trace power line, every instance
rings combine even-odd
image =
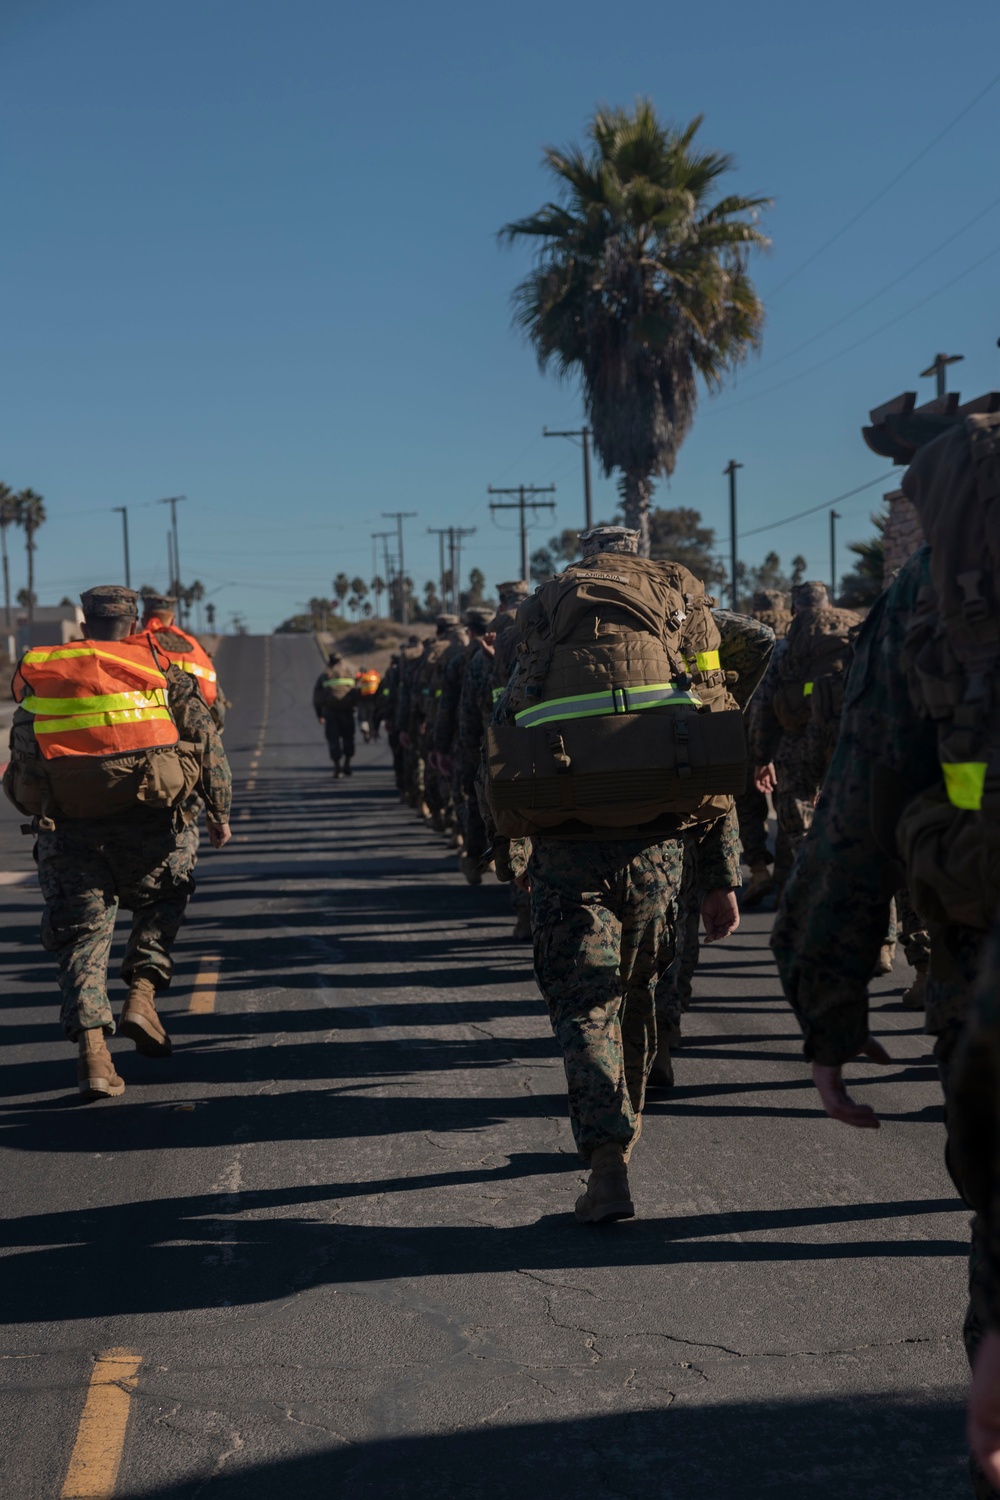
[[[861,485],[800,512],[773,522],[739,533],[739,540],[781,527],[834,506],[843,501],[896,477],[896,471],[892,470]],[[729,537],[715,544],[720,547],[729,546]]]
[[[901,312],[845,347],[828,356],[816,364],[775,384],[763,391],[753,393],[723,407],[709,408],[706,413],[722,411],[727,412],[776,392],[815,373],[883,333],[949,289],[981,266],[1000,254],[1000,244],[948,281],[920,299]]]
[[[795,268],[776,286],[769,291],[765,300],[773,297],[838,241],[953,130],[1000,81],[999,72],[957,115],[839,229]]]
[[[902,282],[1000,205],[999,197],[961,227],[916,261],[907,269],[881,287],[862,302],[827,326],[783,354],[752,371],[744,377],[744,383],[758,377],[818,341],[855,316]]]

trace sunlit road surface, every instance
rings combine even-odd
[[[508,893],[493,882],[469,890],[444,844],[397,803],[384,745],[360,749],[355,777],[334,783],[309,698],[321,661],[311,637],[226,639],[218,667],[234,705],[225,736],[238,787],[234,842],[220,854],[203,845],[198,890],[178,947],[176,980],[163,1006],[176,1047],[171,1060],[145,1061],[123,1040],[110,1043],[128,1087],[122,1100],[77,1104],[73,1048],[61,1038],[51,964],[38,945],[39,897],[19,816],[4,803],[0,833],[4,1197],[0,1425],[5,1500],[91,1495],[249,1500],[626,1497],[630,1500],[884,1500],[964,1497],[962,1320],[966,1222],[943,1165],[940,1095],[926,1040],[897,1002],[907,971],[876,984],[876,1027],[892,1048],[893,1067],[856,1066],[855,1089],[882,1113],[881,1132],[850,1132],[818,1114],[793,1017],[781,999],[765,940],[770,916],[748,916],[736,938],[705,953],[672,1094],[654,1096],[632,1172],[639,1219],[602,1230],[576,1227],[570,1211],[582,1180],[566,1120],[563,1075],[524,947],[511,943]]]

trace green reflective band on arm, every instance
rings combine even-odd
[[[708,671],[721,670],[720,656],[717,650],[701,652],[696,653],[696,666],[699,671]]]
[[[813,695],[814,686],[814,682],[805,682],[803,689],[803,696],[806,697]]]
[[[948,798],[952,805],[959,809],[974,811],[980,810],[982,804],[987,763],[983,762],[942,764],[942,769]]]
[[[498,702],[504,690],[504,687],[494,687],[492,691],[492,700],[494,704]]]
[[[701,701],[695,694],[678,689],[673,683],[620,687],[591,693],[550,700],[519,712],[515,716],[518,726],[528,728],[549,722],[587,717],[637,712],[647,708],[663,706],[678,706],[701,707]]]

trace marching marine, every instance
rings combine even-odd
[[[143,1056],[169,1056],[172,1045],[156,1009],[155,997],[168,988],[172,974],[171,950],[195,885],[192,878],[198,835],[190,808],[193,793],[205,804],[211,845],[220,849],[230,840],[231,776],[219,734],[192,675],[171,664],[148,634],[136,634],[137,594],[120,586],[99,586],[82,594],[85,638],[70,645],[31,648],[20,661],[12,686],[18,703],[11,732],[11,758],[2,784],[10,801],[31,819],[43,902],[42,946],[56,958],[65,1034],[79,1046],[78,1087],[87,1101],[121,1094],[126,1086],[116,1071],[105,1041],[116,1029],[107,989],[108,962],[118,906],[132,911],[132,925],[120,971],[128,991],[118,1028]]]

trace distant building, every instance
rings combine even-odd
[[[33,619],[29,621],[25,609],[18,610],[15,618],[16,652],[18,657],[33,646],[56,645],[82,638],[83,612],[79,606],[69,605],[50,606],[35,606]]]

